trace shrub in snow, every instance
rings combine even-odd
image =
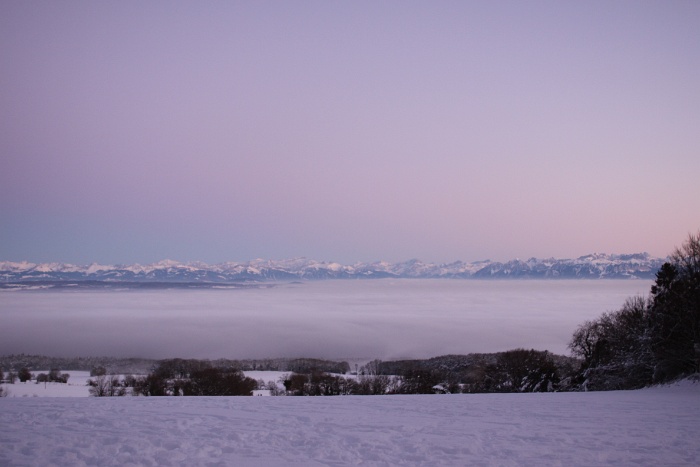
[[[148,396],[225,396],[252,395],[252,391],[257,387],[257,383],[254,379],[246,377],[240,370],[233,368],[220,368],[212,367],[210,361],[197,360],[171,359],[161,361],[155,369],[147,376],[130,380],[129,384],[133,385],[133,394]]]
[[[32,379],[32,375],[28,368],[24,367],[18,371],[17,375],[20,381],[21,382],[25,382]]]

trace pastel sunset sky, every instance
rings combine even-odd
[[[0,2],[0,260],[123,263],[174,260],[216,262],[303,256],[337,262],[420,259],[433,262],[544,257],[570,258],[593,252],[667,254],[700,227],[700,1],[248,1],[7,1]]]

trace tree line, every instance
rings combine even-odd
[[[0,367],[9,370],[23,368],[34,369],[57,368],[68,368],[74,371],[90,371],[95,368],[102,367],[107,368],[111,374],[146,374],[161,362],[155,359],[134,358],[96,357],[51,357],[42,355],[12,354],[0,356]],[[317,369],[332,373],[344,374],[349,372],[350,368],[348,362],[310,358],[278,358],[256,359],[222,359],[210,360],[212,366],[221,368],[234,367],[244,371],[276,371],[307,372]]]
[[[330,373],[318,368],[288,373],[276,381],[255,380],[248,377],[238,368],[213,366],[211,361],[191,359],[175,359],[161,360],[148,375],[139,376],[127,375],[123,377],[107,374],[106,368],[98,367],[91,371],[89,394],[97,397],[134,395],[141,396],[218,396],[251,395],[254,390],[268,390],[270,395],[311,396],[460,393],[493,392],[543,392],[561,390],[561,376],[570,367],[561,363],[565,358],[557,363],[555,356],[547,352],[532,350],[517,349],[497,354],[484,354],[484,358],[477,358],[483,364],[473,365],[474,359],[469,356],[448,356],[425,360],[390,362],[372,361],[360,368],[357,375]],[[471,361],[471,373],[462,373],[445,365],[445,361],[460,362]],[[382,374],[391,370],[394,374]]]
[[[656,279],[647,297],[640,296],[628,298],[619,310],[604,313],[597,319],[583,323],[574,333],[569,346],[573,354],[582,359],[582,364],[575,377],[576,388],[592,390],[632,389],[671,381],[700,371],[700,232],[695,235],[690,234],[685,243],[674,251],[656,274]]]
[[[67,383],[70,376],[68,373],[61,373],[61,370],[57,368],[52,368],[47,375],[47,373],[40,373],[35,375],[26,367],[22,367],[18,371],[10,370],[6,376],[4,372],[0,367],[0,382],[5,381],[10,384],[14,384],[18,380],[23,383],[34,379],[36,383],[48,382]]]

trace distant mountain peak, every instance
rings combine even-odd
[[[572,259],[544,259],[530,258],[525,261],[516,259],[505,262],[485,260],[468,263],[462,261],[440,264],[428,263],[415,259],[394,263],[383,261],[345,265],[335,262],[317,261],[305,258],[296,258],[281,260],[256,259],[246,262],[228,262],[211,265],[200,262],[184,263],[169,259],[146,265],[104,265],[93,263],[87,266],[78,266],[67,263],[41,263],[0,261],[0,283],[48,281],[168,282],[197,283],[223,283],[326,279],[377,278],[442,278],[487,279],[617,279],[635,278],[653,279],[657,271],[667,259],[653,257],[646,252],[620,255],[595,253]]]

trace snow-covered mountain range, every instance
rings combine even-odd
[[[604,254],[592,254],[573,259],[541,259],[531,258],[524,261],[517,259],[505,262],[490,261],[466,262],[461,261],[445,264],[426,263],[415,259],[397,263],[379,262],[345,265],[302,258],[283,260],[268,260],[258,259],[246,262],[229,262],[211,265],[199,262],[184,263],[168,260],[146,265],[107,265],[93,264],[84,266],[62,263],[0,262],[0,282],[61,281],[158,282],[221,283],[325,279],[392,278],[532,279],[599,279],[654,278],[655,273],[667,259],[654,257],[646,253],[624,255]]]

